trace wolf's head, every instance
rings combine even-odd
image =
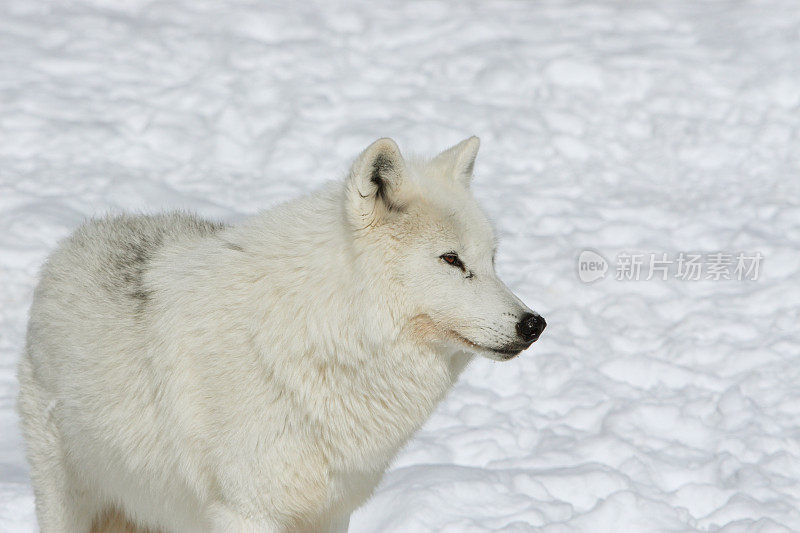
[[[430,160],[404,159],[396,143],[388,138],[380,139],[368,147],[353,164],[345,189],[345,208],[360,258],[380,275],[381,285],[392,292],[391,297],[414,335],[425,342],[473,351],[495,360],[509,360],[536,341],[546,325],[545,320],[522,303],[497,277],[494,267],[496,240],[491,225],[473,197],[469,188],[479,144],[478,137],[470,137]]]

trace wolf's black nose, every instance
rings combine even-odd
[[[546,322],[544,318],[537,314],[529,314],[524,315],[521,320],[517,323],[516,328],[518,335],[527,342],[532,342],[538,339],[538,338],[546,326]]]

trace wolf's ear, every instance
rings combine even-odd
[[[480,144],[479,137],[473,136],[464,140],[452,147],[444,151],[434,158],[433,163],[441,169],[441,171],[452,176],[455,181],[468,188],[472,179],[474,164]]]
[[[347,180],[346,189],[348,214],[355,227],[365,227],[372,224],[378,223],[394,211],[401,211],[405,204],[400,189],[406,174],[405,162],[395,141],[388,138],[383,138],[374,142],[361,153],[352,166]]]

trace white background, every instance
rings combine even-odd
[[[4,0],[0,6],[0,531],[34,531],[33,499],[13,407],[16,395],[15,364],[23,345],[26,317],[39,266],[60,239],[88,217],[124,210],[143,212],[182,208],[233,221],[304,193],[328,179],[340,179],[357,153],[377,137],[392,136],[406,152],[433,153],[474,133],[482,138],[474,189],[496,224],[501,241],[497,264],[501,277],[550,323],[541,340],[519,358],[503,364],[478,359],[389,471],[373,499],[353,516],[351,531],[615,531],[800,531],[800,7],[795,0],[687,2],[523,1],[463,2],[261,3],[249,0],[78,1]],[[759,251],[764,255],[760,279],[753,282],[616,281],[612,276],[587,286],[576,277],[576,257],[586,247],[613,259],[618,252]]]

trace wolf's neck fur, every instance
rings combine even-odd
[[[465,354],[453,354],[421,343],[408,333],[408,320],[388,282],[365,261],[360,259],[342,212],[341,186],[331,186],[317,193],[262,214],[223,236],[244,252],[229,254],[234,261],[242,261],[243,271],[259,271],[247,288],[236,291],[246,301],[230,302],[248,309],[251,336],[269,387],[278,387],[282,393],[307,410],[306,415],[326,430],[320,438],[331,465],[344,469],[383,469],[400,446],[422,424],[453,383],[470,357]]]

